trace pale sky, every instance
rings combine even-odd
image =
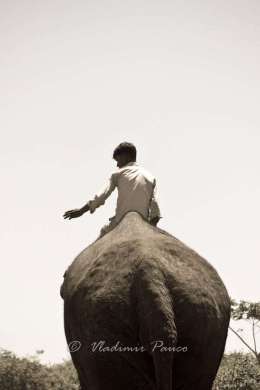
[[[97,237],[101,228],[115,212],[116,192],[94,213],[69,221],[61,217],[66,210],[82,206],[104,186],[111,172],[116,169],[116,163],[112,158],[113,149],[122,141],[134,142],[138,150],[137,161],[156,176],[160,206],[163,218],[159,225],[202,255],[216,268],[233,298],[260,301],[259,274],[260,124],[259,108],[260,94],[260,2],[256,0],[182,1],[151,1],[146,0],[116,1],[34,1],[0,1],[0,60],[1,196],[1,270],[0,291],[1,301],[0,346],[23,356],[33,354],[38,349],[44,349],[43,362],[56,362],[68,357],[63,325],[63,302],[58,294],[64,271],[77,255]],[[233,335],[229,335],[226,350],[242,349],[242,345]]]

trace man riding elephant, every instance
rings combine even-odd
[[[69,219],[79,217],[89,210],[91,214],[100,206],[104,204],[106,200],[117,186],[118,194],[117,205],[115,215],[109,219],[110,222],[101,229],[99,238],[114,228],[125,214],[129,211],[137,211],[147,220],[153,225],[156,226],[160,218],[162,218],[157,199],[157,191],[156,180],[154,176],[136,162],[136,147],[131,143],[123,142],[116,147],[113,153],[113,157],[117,162],[119,169],[111,174],[107,185],[81,208],[70,210],[64,213],[63,217]]]

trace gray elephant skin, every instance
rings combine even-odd
[[[197,253],[172,235],[161,229],[150,224],[137,212],[129,211],[114,229],[90,245],[79,254],[66,271],[60,293],[64,301],[64,329],[72,360],[77,372],[82,390],[211,390],[224,351],[230,318],[230,298],[220,277],[212,265]]]

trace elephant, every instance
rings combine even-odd
[[[168,232],[150,224],[142,215],[133,210],[126,213],[113,230],[92,243],[79,254],[66,270],[60,292],[64,302],[64,328],[67,343],[73,363],[76,369],[82,390],[208,390],[212,388],[224,351],[230,318],[231,301],[225,286],[217,272],[211,264],[197,253]]]

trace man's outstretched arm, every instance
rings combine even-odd
[[[82,208],[70,210],[64,213],[63,218],[64,216],[64,219],[68,218],[69,219],[79,217],[85,213],[85,212],[90,211],[92,214],[95,210],[97,208],[105,203],[105,201],[115,188],[116,187],[115,178],[113,174],[112,174],[109,180],[109,182],[104,189],[97,194],[95,196],[93,199],[88,201]]]

